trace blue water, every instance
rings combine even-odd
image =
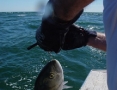
[[[68,81],[68,85],[73,87],[73,88],[68,90],[79,90],[84,81],[91,69],[105,69],[106,67],[106,63],[105,56],[106,58],[106,53],[102,51],[88,46],[68,51],[61,51],[61,52],[57,54],[53,53],[49,54],[38,47],[33,48],[29,52],[27,49],[28,46],[35,42],[36,42],[35,37],[35,33],[41,22],[42,14],[43,13],[27,12],[22,12],[12,13],[8,12],[10,13],[0,13],[0,90],[33,90],[35,80],[40,71],[47,62],[54,58],[60,61],[61,64],[63,68],[64,72],[65,81]],[[76,23],[83,27],[87,29],[95,30],[100,32],[104,32],[104,28],[102,18],[102,13],[86,13],[86,11]]]

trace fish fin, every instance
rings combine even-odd
[[[63,84],[64,86],[67,82],[68,84],[68,81],[64,81]]]
[[[68,86],[64,84],[68,83],[68,81],[64,81],[63,84],[63,89],[73,88],[72,86]]]
[[[63,89],[73,88],[74,87],[70,86],[65,85],[64,84]]]

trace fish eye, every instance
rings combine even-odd
[[[54,73],[51,72],[49,76],[50,79],[53,79],[54,77]]]

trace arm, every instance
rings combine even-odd
[[[56,16],[63,20],[68,21],[73,19],[77,14],[79,12],[86,6],[95,0],[67,0],[67,4],[65,0],[53,0],[54,2],[54,11]],[[97,37],[93,37],[89,38],[89,40],[87,44],[87,45],[91,46],[95,48],[97,48],[101,50],[106,51],[106,45],[105,34],[99,33],[97,33]]]
[[[57,17],[63,20],[68,21],[73,19],[83,8],[95,0],[67,0],[67,3],[66,0],[53,0],[54,4],[54,12]]]
[[[97,37],[94,38],[94,37],[89,38],[89,40],[87,44],[87,45],[91,46],[95,48],[97,48],[101,50],[106,51],[106,43],[105,34],[101,33],[97,33]]]

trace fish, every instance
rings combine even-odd
[[[42,68],[42,69],[36,79],[34,86],[34,90],[61,90],[65,89],[72,88],[72,86],[68,86],[65,84],[69,82],[65,81],[64,80],[64,76],[62,67],[59,61],[55,59],[54,59],[50,61]]]

